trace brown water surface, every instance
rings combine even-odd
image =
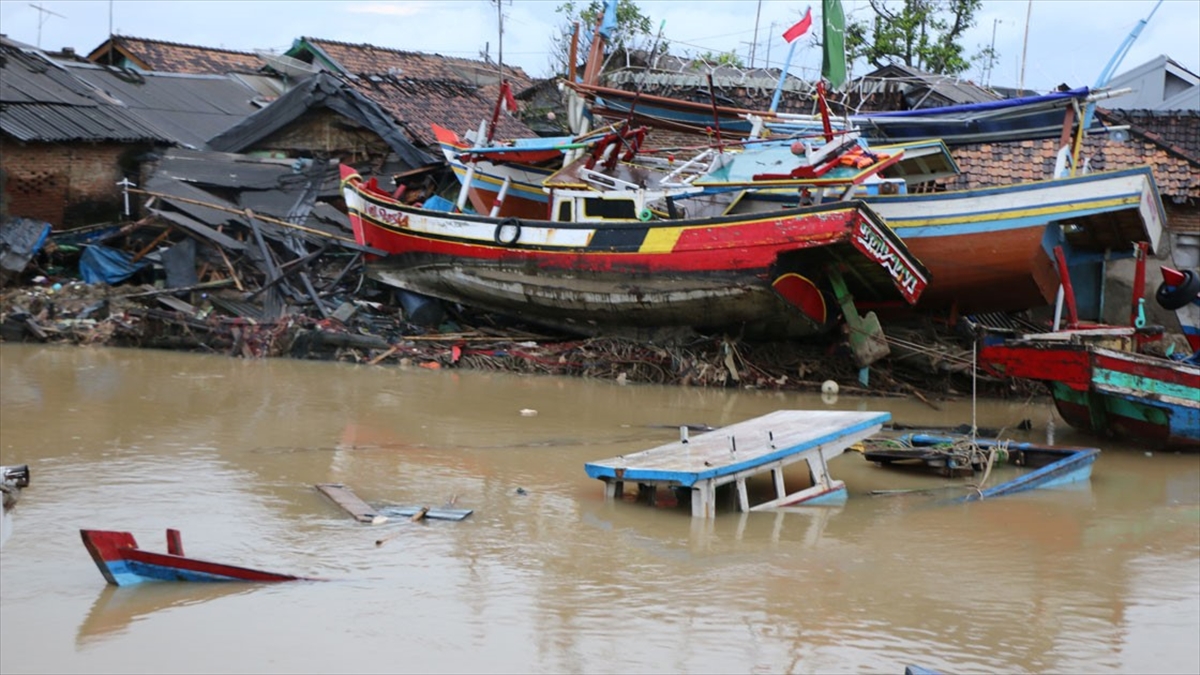
[[[0,351],[0,463],[30,465],[33,482],[6,520],[0,567],[0,667],[4,673],[351,672],[565,672],[900,673],[909,662],[948,672],[1200,673],[1200,456],[1147,452],[1135,446],[1104,443],[1090,483],[963,505],[936,505],[929,495],[870,496],[872,489],[948,487],[941,496],[962,495],[963,487],[937,476],[878,467],[849,452],[830,465],[851,491],[845,506],[745,514],[724,508],[713,522],[693,520],[688,509],[604,501],[601,483],[585,477],[583,463],[671,442],[680,424],[727,425],[783,408],[889,411],[902,424],[953,426],[972,420],[970,401],[943,404],[940,412],[914,400],[846,398],[829,404],[812,395],[620,385],[611,382],[279,360],[257,361],[151,351],[2,345]],[[166,527],[179,528],[190,556],[330,580],[272,585],[158,583],[108,588],[79,541],[79,528],[129,530],[145,549],[164,551]],[[466,520],[356,524],[312,487],[341,481],[371,503],[440,506],[452,497],[475,513]],[[1026,418],[1034,430],[1007,434],[1022,440],[1097,445],[1067,428],[1046,403],[980,401],[974,408],[979,426],[1013,429]]]

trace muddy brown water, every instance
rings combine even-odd
[[[936,411],[916,400],[840,398],[831,404],[807,394],[619,385],[613,382],[281,360],[249,360],[155,351],[3,345],[0,349],[0,462],[31,466],[32,482],[6,520],[0,563],[0,667],[4,673],[347,672],[563,672],[900,673],[910,662],[947,672],[1200,672],[1200,456],[1145,452],[1134,444],[1098,443],[1065,427],[1047,402],[959,401]],[[878,467],[849,452],[830,465],[851,491],[845,506],[744,514],[725,508],[713,522],[693,520],[688,509],[604,501],[601,483],[585,477],[583,463],[675,441],[679,424],[727,425],[782,408],[888,410],[899,424],[951,426],[977,419],[979,426],[1013,429],[1022,418],[1034,424],[1013,438],[1102,447],[1091,482],[1072,489],[1034,492],[967,505],[938,506],[927,494],[873,497],[871,490],[940,487],[961,494],[946,478]],[[165,550],[165,528],[180,528],[186,552],[195,557],[329,580],[271,585],[159,583],[108,588],[79,541],[79,528],[129,530],[145,549]],[[440,506],[451,498],[475,513],[463,522],[356,524],[312,488],[319,482],[344,482],[371,503]]]

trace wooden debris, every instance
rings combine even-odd
[[[331,499],[340,507],[360,522],[372,524],[381,524],[387,522],[388,518],[377,513],[374,508],[361,499],[347,487],[341,484],[325,483],[315,485],[317,490]]]

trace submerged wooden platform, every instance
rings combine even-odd
[[[693,517],[713,518],[716,487],[732,483],[736,484],[740,510],[747,511],[803,504],[839,502],[845,499],[845,484],[829,477],[827,462],[854,444],[878,432],[891,418],[890,413],[880,412],[780,410],[763,416],[691,437],[684,427],[679,441],[632,454],[586,463],[587,476],[605,481],[606,499],[622,497],[624,482],[634,482],[652,492],[659,487],[691,489]],[[749,505],[746,478],[771,471],[776,489],[776,498],[753,506]],[[798,461],[807,461],[812,483],[811,487],[788,495],[784,487],[783,468]]]
[[[317,490],[328,497],[358,521],[371,524],[383,524],[391,518],[400,517],[408,518],[424,510],[423,517],[432,519],[460,521],[472,514],[473,510],[447,507],[437,508],[428,508],[417,506],[385,506],[378,508],[372,506],[361,499],[349,488],[342,484],[332,483],[324,483],[315,485]]]

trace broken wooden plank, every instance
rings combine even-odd
[[[358,521],[371,524],[378,524],[386,522],[388,518],[376,512],[377,511],[342,484],[326,483],[315,485],[316,489],[324,494]]]

